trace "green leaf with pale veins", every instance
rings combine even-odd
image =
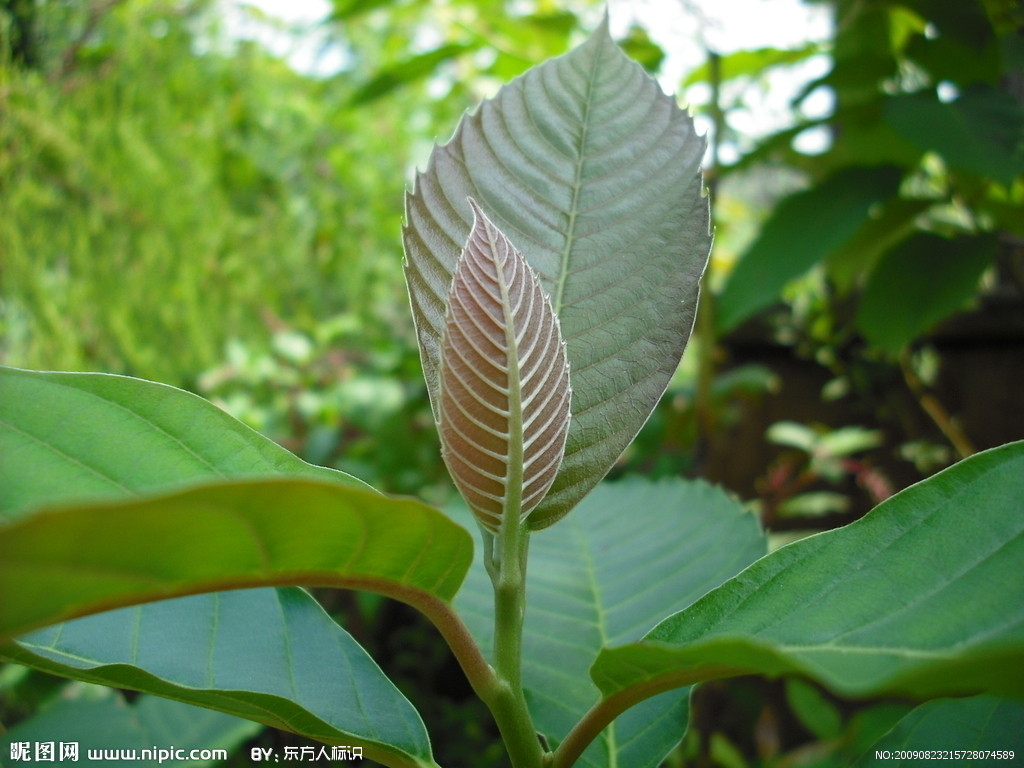
[[[245,590],[188,597],[126,608],[80,619],[35,632],[2,649],[0,656],[50,673],[114,687],[133,689],[215,709],[332,744],[363,747],[366,756],[388,766],[427,768],[434,765],[427,734],[417,712],[364,651],[308,594],[298,588]]]
[[[600,480],[638,432],[665,389],[679,361],[693,323],[700,281],[710,247],[708,200],[703,195],[699,167],[706,143],[696,135],[691,120],[640,66],[627,58],[611,39],[606,23],[585,43],[565,56],[547,62],[511,82],[462,121],[451,141],[433,151],[427,169],[417,175],[414,192],[407,196],[405,230],[406,273],[426,380],[437,419],[439,406],[441,343],[447,298],[456,264],[471,227],[472,217],[467,197],[473,197],[537,273],[559,319],[568,354],[573,395],[572,416],[563,463],[548,495],[529,517],[531,528],[544,528],[563,516]]]
[[[1020,580],[1024,546],[1024,442],[1017,442],[975,455],[883,502],[863,519],[844,528],[807,538],[785,547],[758,562],[687,609],[665,620],[640,642],[602,652],[591,673],[606,698],[643,687],[649,691],[739,674],[799,674],[846,696],[901,696],[924,698],[982,693],[1024,695],[1024,581]]]
[[[990,696],[980,696],[967,698],[934,700],[924,703],[904,716],[858,760],[850,764],[855,768],[866,768],[879,765],[875,751],[912,751],[929,752],[934,756],[927,761],[934,762],[945,752],[947,764],[960,765],[1010,765],[1024,753],[1024,703]],[[1003,756],[998,758],[987,753],[996,750],[1003,751]],[[1014,752],[1015,758],[1008,758],[1006,752]],[[958,756],[954,752],[966,753]]]
[[[586,673],[603,647],[637,640],[669,612],[684,608],[764,554],[766,546],[755,519],[721,491],[701,482],[631,480],[601,484],[561,523],[531,536],[524,638],[524,682],[528,704],[535,724],[555,747],[585,713],[602,697]],[[686,722],[687,692],[674,690],[626,711],[585,752],[577,765],[588,768],[655,766],[682,737]],[[492,646],[493,618],[490,582],[478,557],[456,599],[456,606],[480,644],[488,650]]]
[[[301,590],[240,590],[236,587],[270,584],[304,584],[366,589],[400,599],[432,616],[456,592],[473,552],[470,535],[436,511],[413,500],[390,499],[371,491],[315,481],[282,478],[220,482],[127,501],[95,502],[37,512],[0,529],[0,635],[10,635],[57,620],[122,605],[211,590],[234,590],[152,603],[90,616],[36,632],[0,650],[1,657],[61,675],[153,693],[221,710],[332,743],[364,746],[367,755],[387,765],[432,765],[429,740],[417,713],[359,646]]]
[[[40,372],[0,367],[0,514],[0,519],[14,519],[27,508],[49,503],[90,498],[118,498],[167,489],[191,482],[284,473],[367,488],[362,482],[342,472],[307,464],[285,449],[262,436],[202,398],[174,387],[124,376],[93,373]]]
[[[413,500],[389,499],[344,474],[306,464],[201,399],[177,389],[130,378],[97,374],[60,374],[0,369],[0,485],[6,521],[0,528],[0,637],[8,638],[50,623],[145,601],[159,601],[69,621],[6,644],[5,657],[61,675],[150,692],[229,712],[339,744],[366,745],[367,755],[389,766],[433,765],[427,735],[417,713],[360,648],[302,590],[237,589],[257,585],[309,584],[372,590],[405,601],[435,619],[444,616],[472,558],[472,537],[438,512]]]
[[[243,742],[255,736],[262,729],[260,724],[208,709],[188,705],[160,697],[141,695],[129,704],[118,690],[85,686],[64,689],[58,700],[45,703],[37,713],[19,722],[0,735],[0,754],[9,755],[11,742],[55,742],[55,763],[72,761],[67,757],[61,759],[60,743],[78,745],[78,761],[86,763],[89,749],[134,750],[174,749],[183,751],[172,756],[154,753],[151,759],[143,759],[140,751],[132,765],[138,768],[207,768],[223,761],[210,759],[189,759],[191,750],[226,750],[230,753]]]

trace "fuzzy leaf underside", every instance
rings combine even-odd
[[[506,237],[486,217],[472,199],[475,223],[458,266],[449,297],[441,359],[440,433],[444,459],[458,487],[481,523],[496,531],[513,494],[521,493],[520,514],[526,516],[546,494],[560,465],[569,423],[571,394],[568,367],[557,319],[534,273]]]
[[[702,194],[700,163],[705,145],[688,117],[635,62],[630,61],[612,41],[605,23],[587,42],[565,56],[547,62],[510,83],[463,120],[448,144],[437,147],[406,200],[405,273],[418,334],[422,362],[435,417],[439,419],[441,349],[447,298],[458,259],[473,222],[465,199],[472,196],[522,253],[550,297],[566,343],[572,381],[572,414],[563,463],[548,494],[528,518],[532,529],[547,527],[569,511],[607,472],[645,422],[675,370],[692,327],[701,277],[710,247],[708,200]]]

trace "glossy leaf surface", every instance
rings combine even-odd
[[[0,367],[0,474],[0,518],[14,519],[26,508],[70,499],[115,498],[168,489],[185,483],[224,478],[285,473],[367,488],[363,483],[344,473],[310,465],[199,397],[167,385],[108,374],[39,372]]]
[[[510,504],[525,517],[546,495],[561,463],[570,417],[569,371],[557,319],[535,275],[516,249],[471,200],[476,221],[457,268],[449,298],[441,353],[440,434],[444,459],[458,488],[482,524],[496,531]]]
[[[524,680],[528,702],[535,724],[555,746],[601,696],[586,674],[601,648],[637,640],[669,612],[688,605],[764,554],[765,544],[754,518],[720,490],[699,482],[667,481],[656,483],[635,479],[599,485],[561,524],[531,536],[524,638]],[[625,712],[584,754],[578,765],[593,768],[626,765],[636,768],[655,766],[681,737],[686,723],[687,693],[675,690]],[[480,644],[489,650],[492,642],[491,586],[478,557],[455,603]]]
[[[435,510],[413,500],[390,499],[374,492],[312,481],[281,478],[220,483],[127,501],[87,503],[39,512],[0,529],[0,638],[11,637],[36,627],[114,607],[187,594],[250,586],[299,584],[369,589],[417,604],[453,597],[473,556],[470,535]]]
[[[1024,695],[1024,585],[1019,576],[1024,557],[1024,443],[1018,442],[980,453],[888,499],[857,523],[793,543],[761,560],[690,607],[662,622],[642,642],[603,652],[592,669],[593,678],[606,697],[640,685],[654,690],[736,674],[800,674],[848,696],[896,695],[922,698],[987,692]]]
[[[441,345],[447,297],[457,262],[473,221],[465,198],[472,196],[536,271],[558,317],[567,346],[573,389],[572,414],[564,461],[548,495],[529,517],[531,528],[544,528],[565,514],[600,480],[643,425],[675,370],[692,327],[701,277],[709,252],[708,202],[701,192],[700,164],[705,144],[694,132],[692,121],[635,62],[630,61],[612,41],[605,23],[587,42],[565,56],[547,62],[510,83],[463,120],[449,143],[436,148],[406,202],[406,274],[428,388],[437,419],[439,406]]]

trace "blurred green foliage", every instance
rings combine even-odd
[[[601,13],[596,1],[336,0],[320,30],[344,63],[339,71],[303,75],[256,43],[232,36],[214,0],[7,0],[0,16],[0,362],[24,367],[125,373],[197,390],[309,460],[340,467],[385,490],[441,501],[446,488],[402,283],[400,234],[404,188],[435,140],[446,140],[463,111],[527,68],[564,51]],[[731,434],[751,412],[742,404],[770,399],[787,385],[770,359],[725,366],[731,352],[752,335],[818,365],[830,379],[823,397],[859,399],[865,423],[794,424],[795,416],[775,414],[770,438],[796,450],[753,468],[766,507],[810,518],[845,506],[833,485],[854,479],[871,498],[884,494],[888,480],[862,452],[885,450],[924,475],[972,447],[932,389],[945,363],[927,334],[966,307],[1020,306],[1024,288],[1024,15],[1015,0],[833,2],[833,40],[792,49],[764,48],[710,59],[682,82],[741,95],[694,106],[715,125],[714,143],[739,146],[738,159],[709,168],[718,225],[716,250],[691,351],[662,404],[616,471],[668,475],[703,470],[717,449],[731,458]],[[837,765],[885,706],[857,708],[799,684],[751,694],[743,682],[724,685],[731,713],[710,725],[698,722],[672,765]],[[771,74],[824,55],[829,66],[792,104],[791,122],[766,137],[740,137],[725,117]],[[455,760],[499,765],[489,732],[457,701],[429,725],[446,731]],[[408,618],[373,609],[362,615],[367,645],[387,657],[396,633],[423,633]],[[449,672],[433,645],[413,659],[397,658],[422,698]],[[629,54],[656,73],[666,54],[635,24],[621,42]],[[29,695],[52,696],[45,683],[33,682],[0,715],[23,718]],[[939,430],[921,435],[904,426],[909,408],[920,408]],[[825,92],[833,101],[824,115],[804,109],[812,96]],[[801,151],[800,137],[824,131],[822,151]],[[250,19],[275,25],[243,4]]]
[[[230,338],[259,338],[272,316],[309,327],[340,312],[358,314],[372,338],[405,332],[396,281],[401,252],[392,233],[398,225],[410,134],[397,106],[357,114],[343,107],[348,83],[304,77],[250,43],[227,48],[208,3],[130,3],[81,5],[79,20],[68,19],[70,5],[49,2],[35,7],[52,68],[4,67],[0,148],[3,229],[0,238],[5,265],[2,316],[5,360],[18,365],[75,370],[96,368],[186,385],[219,361]]]

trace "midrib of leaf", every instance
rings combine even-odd
[[[1018,526],[1013,530],[1014,538],[999,542],[994,548],[976,554],[973,560],[963,563],[956,572],[946,571],[942,580],[916,595],[914,600],[903,604],[895,611],[877,617],[870,622],[859,624],[829,638],[829,643],[815,646],[793,646],[783,642],[782,646],[795,650],[822,651],[839,649],[838,643],[843,637],[862,632],[869,627],[884,621],[891,623],[896,616],[916,608],[934,597],[1011,545],[1024,531],[1024,527]],[[871,559],[862,564],[858,571],[871,567],[871,563],[893,549],[905,536],[913,534],[916,528],[940,518],[946,510],[955,508],[962,493],[945,499],[912,525],[902,529],[880,548],[874,551]],[[802,604],[804,608],[822,603],[844,584],[840,578],[823,585],[822,589]],[[757,635],[763,635],[793,619],[792,611],[778,613],[774,622],[757,627]],[[884,653],[903,653],[904,649],[898,646],[883,647],[861,646],[849,646],[853,648],[863,648],[865,653],[874,650]],[[978,481],[982,481],[991,474],[998,471],[999,467],[993,467],[979,474]],[[752,592],[732,609],[738,610],[757,595]],[[908,650],[905,655],[917,658],[917,653]],[[927,653],[920,658],[931,658]]]
[[[73,465],[78,466],[100,479],[113,485],[120,491],[133,495],[139,495],[139,491],[128,487],[115,478],[84,462],[80,459],[70,455],[48,442],[5,421],[0,421],[0,426],[5,428],[14,433],[21,435]]]
[[[294,660],[291,644],[290,633],[285,632],[283,638],[284,653],[286,666],[288,675],[288,684],[291,700],[298,700],[298,688],[296,682]],[[280,618],[281,626],[288,627],[287,611],[282,603],[280,591],[275,591],[275,604],[278,610]],[[220,609],[219,599],[216,604],[218,613]],[[210,648],[211,654],[213,653],[213,647]]]
[[[223,471],[189,446],[180,438],[168,432],[157,423],[138,412],[119,403],[113,402],[87,390],[75,388],[73,390],[76,395],[83,395],[101,403],[105,406],[112,406],[134,418],[140,420],[170,442],[179,446],[184,451],[195,459],[215,477],[227,477]],[[71,389],[62,383],[56,383],[56,385],[65,389]]]
[[[495,266],[501,298],[507,352],[508,414],[508,437],[509,443],[506,467],[505,486],[503,505],[503,520],[518,522],[521,510],[524,472],[523,465],[524,457],[522,399],[520,372],[519,343],[514,325],[514,315],[502,262],[496,257],[499,244],[495,241],[493,229],[487,228],[489,246]]]
[[[594,82],[596,78],[598,56],[595,56],[591,66],[587,86],[578,156],[576,164],[568,226],[565,237],[565,244],[561,256],[560,271],[555,293],[552,299],[552,304],[555,315],[561,317],[564,292],[569,273],[569,263],[574,241],[574,236],[578,210],[578,201],[582,183],[583,168],[586,161],[585,149],[590,125],[591,104],[593,98]]]
[[[888,655],[897,654],[902,657],[929,659],[946,659],[956,656],[946,651],[935,651],[909,648],[897,646],[890,647],[880,646],[839,646],[828,644],[796,645],[783,643],[779,646],[782,650],[795,652],[856,654],[867,655]]]
[[[590,591],[592,592],[601,647],[607,647],[609,640],[609,634],[607,630],[606,613],[604,609],[604,602],[597,576],[597,571],[592,554],[592,544],[582,533],[580,537],[585,542],[580,548]],[[602,736],[608,746],[609,761],[608,768],[618,768],[618,750],[615,723],[613,722],[603,731]]]
[[[216,646],[220,623],[220,593],[214,593],[213,598],[214,609],[211,622],[210,641],[210,649],[207,655],[207,668],[206,672],[207,684],[212,689],[215,685],[216,677],[215,672],[214,649]]]

